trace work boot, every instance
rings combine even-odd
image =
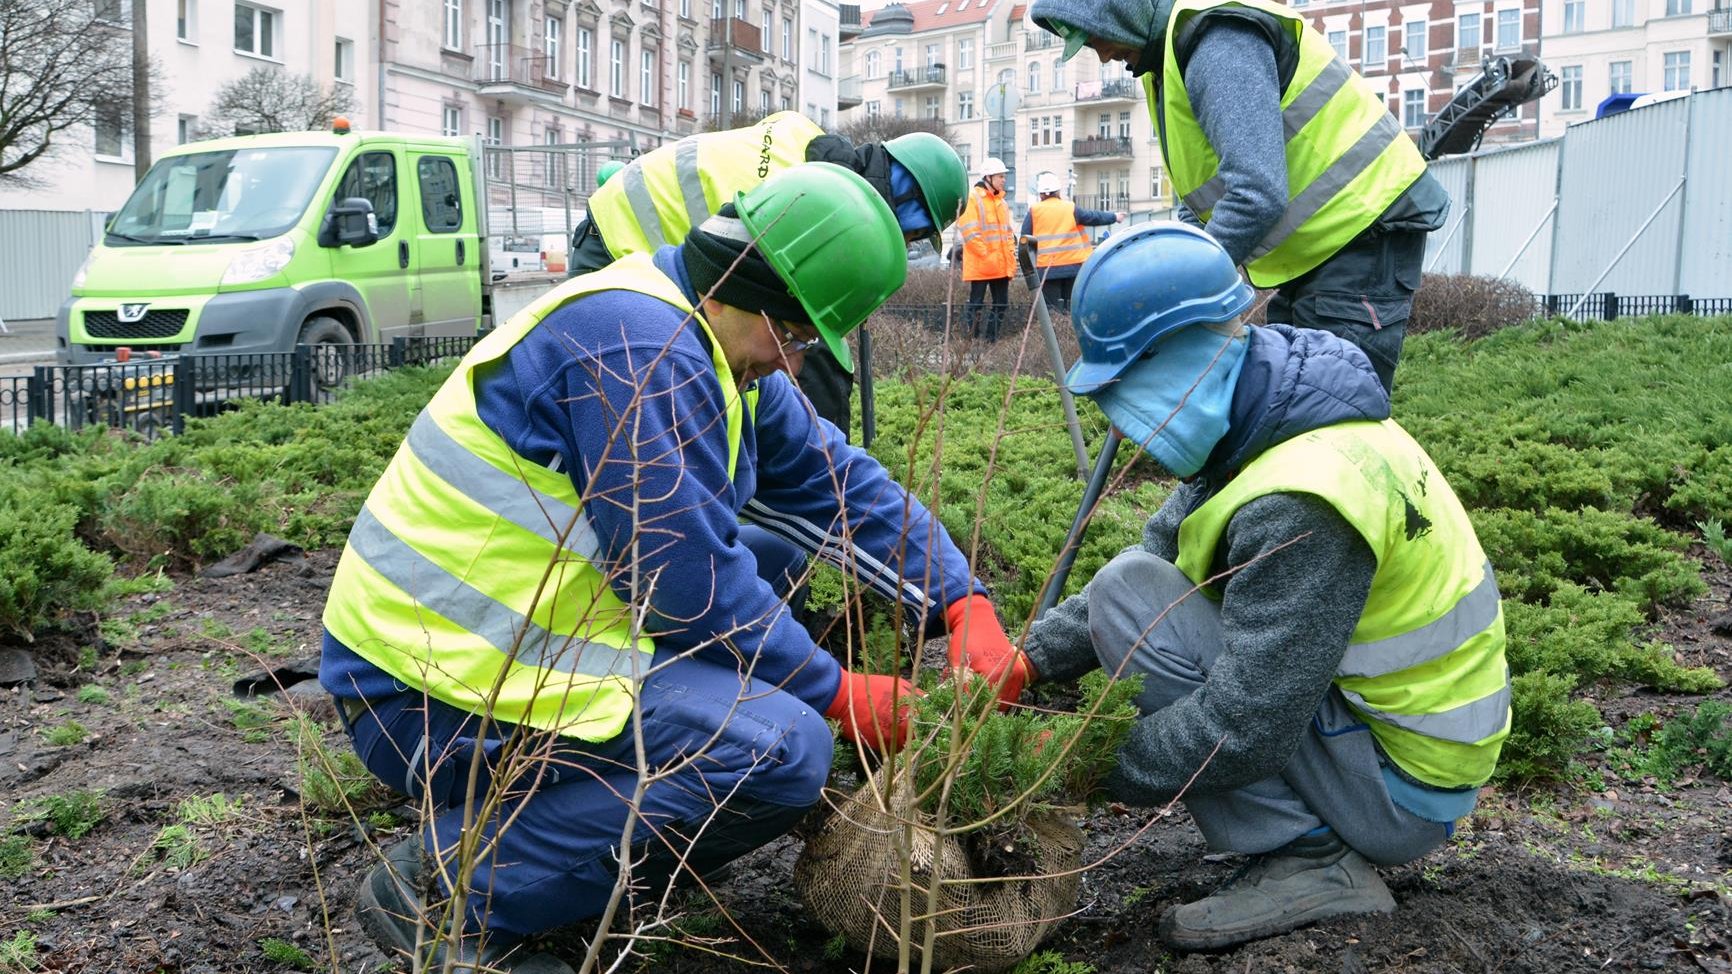
[[[426,884],[426,865],[420,837],[416,835],[386,850],[385,861],[364,876],[357,897],[357,912],[363,928],[382,947],[394,955],[412,955],[419,939],[425,951],[436,933],[426,919],[430,912],[420,891]],[[523,954],[512,944],[489,943],[478,948],[475,938],[465,938],[454,957],[450,956],[449,945],[443,942],[424,960],[424,969],[441,970],[449,956],[456,974],[475,974],[484,970],[523,974],[573,974],[573,968],[545,953]]]
[[[1160,919],[1159,937],[1179,950],[1215,950],[1270,936],[1335,916],[1365,913],[1387,913],[1395,910],[1394,898],[1369,862],[1330,831],[1317,836],[1304,836],[1254,861],[1218,891],[1199,901],[1169,909]]]

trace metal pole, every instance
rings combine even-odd
[[[1075,560],[1095,505],[1101,496],[1122,440],[1122,436],[1115,427],[1110,431],[1090,477],[1080,504],[1052,575],[1047,582],[1040,599],[1036,613],[1037,618],[1056,605]]]
[[[1685,185],[1685,179],[1681,176],[1675,186],[1634,233],[1611,261],[1589,287],[1582,292],[1581,296],[1565,317],[1572,319],[1588,298],[1612,271],[1647,229]]]
[[[1027,243],[1018,241],[1018,260],[1025,282],[1032,292],[1034,305],[1054,371],[1055,380],[1075,454],[1078,480],[1088,478],[1089,465],[1087,449],[1082,435],[1073,397],[1065,385],[1064,378],[1067,371],[1041,287],[1033,256]]]
[[[1461,214],[1438,246],[1438,250],[1430,262],[1426,265],[1425,270],[1430,271],[1434,269],[1451,240],[1464,223],[1472,208],[1471,203],[1463,207]]]
[[[862,327],[858,330],[860,351],[858,367],[860,382],[860,390],[863,448],[869,449],[875,437],[875,397],[872,374],[872,345],[869,329]]]
[[[1523,243],[1516,253],[1497,276],[1501,278],[1505,278],[1525,253],[1525,252],[1558,209],[1559,201],[1555,198],[1552,205]]]

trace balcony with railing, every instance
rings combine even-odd
[[[746,58],[755,62],[762,60],[764,52],[762,35],[759,27],[742,18],[729,17],[710,20],[707,49],[712,56],[719,56],[731,49],[733,56]]]
[[[1133,156],[1132,141],[1129,137],[1096,137],[1072,140],[1072,155],[1074,160],[1079,163],[1127,160]]]
[[[549,73],[549,59],[541,52],[525,46],[508,44],[477,45],[474,62],[474,77],[479,95],[518,104],[561,98],[568,87],[565,82]]]
[[[844,110],[860,105],[863,101],[863,78],[858,75],[852,75],[839,79],[837,86],[838,110]]]
[[[844,41],[858,35],[863,30],[860,4],[838,4],[839,24],[839,38]]]
[[[1119,195],[1082,195],[1075,198],[1075,203],[1081,208],[1112,212],[1124,212],[1130,209],[1130,198],[1128,194]]]
[[[947,73],[946,66],[942,64],[933,64],[922,68],[894,70],[889,75],[888,88],[893,91],[902,90],[913,90],[927,88],[944,88],[947,83]]]
[[[1732,5],[1717,5],[1708,11],[1707,34],[1713,36],[1732,34]]]
[[[1019,55],[1018,44],[1013,40],[986,45],[986,61],[1016,60]]]
[[[1057,46],[1058,40],[1056,36],[1042,29],[1036,29],[1024,34],[1024,50],[1029,51],[1042,50]]]
[[[1105,81],[1083,82],[1076,85],[1074,89],[1074,100],[1081,105],[1085,103],[1091,107],[1101,104],[1141,100],[1144,92],[1139,84],[1131,79]]]

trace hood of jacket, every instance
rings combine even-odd
[[[1316,428],[1354,420],[1382,421],[1390,416],[1390,401],[1366,355],[1353,344],[1328,332],[1277,325],[1250,327],[1250,339],[1230,408],[1228,433],[1219,441],[1199,475],[1215,483],[1272,446]]]
[[[1038,25],[1054,33],[1047,21],[1056,20],[1086,32],[1091,40],[1099,39],[1131,47],[1142,52],[1136,63],[1130,65],[1132,72],[1139,75],[1154,72],[1160,64],[1165,34],[1174,0],[1036,0],[1030,10],[1030,17]]]

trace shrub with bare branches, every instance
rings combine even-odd
[[[1464,274],[1427,274],[1415,296],[1412,314],[1408,326],[1409,333],[1453,329],[1469,340],[1533,319],[1541,312],[1541,305],[1537,298],[1519,283],[1505,279]]]

